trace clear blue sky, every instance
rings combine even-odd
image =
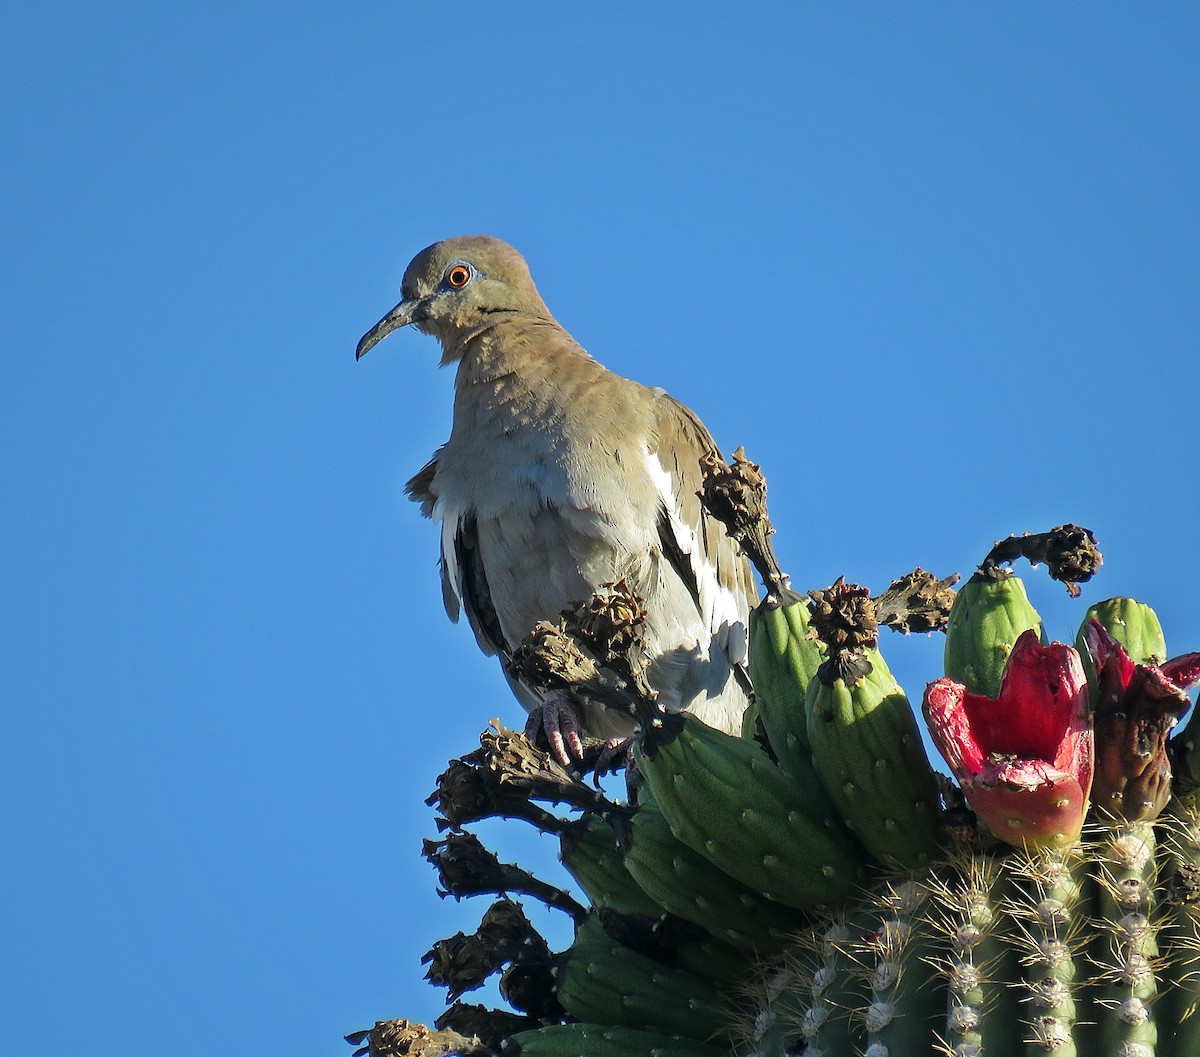
[[[1158,608],[1175,652],[1200,648],[1196,462],[1200,15],[1187,5],[1071,4],[350,4],[46,4],[14,7],[0,43],[4,320],[2,622],[0,1053],[30,1054],[70,1043],[94,1056],[313,1057],[349,1053],[339,1036],[388,1016],[435,1017],[442,996],[423,983],[419,957],[437,937],[473,928],[483,907],[440,902],[418,844],[434,827],[423,801],[447,757],[471,750],[488,717],[520,718],[494,666],[440,610],[435,533],[400,488],[448,433],[450,384],[432,340],[404,331],[355,365],[355,340],[394,303],[405,263],[425,244],[451,234],[488,231],[522,248],[554,313],[601,361],[693,405],[727,451],[742,443],[768,473],[783,562],[799,587],[824,586],[840,573],[877,588],[913,565],[968,572],[996,537],[1074,520],[1097,531],[1107,563],[1078,604],[1036,574],[1027,579],[1056,637],[1071,637],[1086,602],[1131,592]],[[938,673],[939,640],[884,643],[912,697]],[[533,843],[514,822],[498,835],[503,853],[524,858]]]

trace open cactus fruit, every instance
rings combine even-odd
[[[630,750],[587,744],[579,768],[565,768],[544,748],[494,722],[474,750],[450,763],[431,798],[441,838],[424,846],[444,895],[488,899],[479,927],[438,942],[425,956],[430,982],[448,989],[450,1005],[433,1026],[388,1019],[348,1036],[356,1055],[514,1057],[963,1057],[1056,1054],[1062,1057],[1200,1057],[1200,725],[1188,694],[1200,681],[1200,652],[1170,655],[1156,613],[1139,600],[1113,597],[1080,613],[1073,643],[1049,642],[1014,565],[1022,558],[1064,584],[1073,599],[1102,563],[1093,533],[1071,524],[997,543],[964,584],[916,569],[877,594],[844,580],[803,595],[791,588],[772,551],[763,474],[739,449],[730,466],[713,459],[702,497],[757,568],[766,592],[750,619],[748,667],[756,698],[738,737],[660,708],[646,679],[635,592],[620,582],[533,633],[512,658],[524,677],[629,710],[638,724]],[[566,892],[488,850],[470,827],[492,817],[553,834],[575,886]],[[892,677],[879,642],[883,629],[944,633],[944,669],[911,699]],[[529,898],[569,917],[574,942],[556,952],[525,914]],[[506,1010],[462,1001],[495,975]]]

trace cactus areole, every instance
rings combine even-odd
[[[1086,814],[1093,773],[1093,736],[1090,728],[1087,686],[1077,651],[1058,642],[1043,647],[1032,629],[1018,637],[1003,673],[998,700],[971,693],[960,683],[944,678],[928,685],[922,709],[934,742],[957,778],[970,805],[998,838],[1018,848],[1065,847],[1077,841]]]

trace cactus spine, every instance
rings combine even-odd
[[[1054,849],[1043,849],[1015,862],[1016,883],[1009,908],[1024,974],[1023,985],[1025,1040],[1028,1045],[1060,1057],[1074,1057],[1078,1051],[1075,1030],[1076,1019],[1077,950],[1085,923],[1081,913],[1081,871],[1078,854]]]
[[[1121,1053],[1124,1057],[1153,1057],[1158,1037],[1154,1005],[1157,995],[1156,963],[1158,959],[1155,883],[1155,836],[1152,824],[1141,822],[1113,827],[1105,832],[1098,849],[1096,874],[1099,933],[1097,937],[1097,966],[1100,988],[1096,999],[1097,1041],[1101,1052]]]

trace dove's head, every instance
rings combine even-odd
[[[360,340],[355,354],[359,358],[392,331],[409,324],[439,339],[444,349],[443,363],[453,362],[461,357],[466,339],[508,317],[551,318],[535,287],[524,259],[512,246],[490,236],[474,235],[451,238],[434,244],[421,251],[410,263],[403,277],[400,302]]]

